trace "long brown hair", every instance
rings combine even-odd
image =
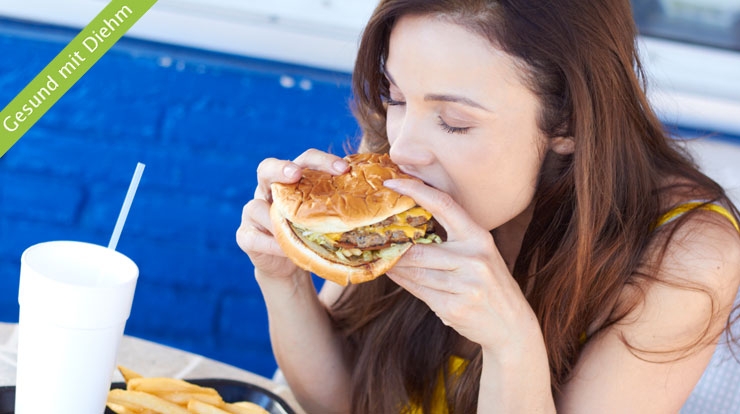
[[[608,315],[597,331],[617,322],[627,311],[605,308],[614,304],[625,286],[636,284],[648,244],[656,234],[650,230],[665,208],[663,177],[679,177],[710,198],[731,205],[721,187],[699,172],[690,159],[669,138],[649,105],[644,92],[645,79],[636,50],[636,32],[629,0],[563,0],[548,2],[537,0],[388,0],[380,2],[364,31],[353,75],[354,111],[364,131],[362,149],[385,153],[389,147],[385,129],[385,109],[383,101],[389,86],[382,73],[390,35],[396,21],[404,15],[428,15],[465,26],[520,62],[524,81],[542,102],[537,125],[547,137],[573,136],[576,152],[564,157],[549,151],[545,158],[534,200],[534,213],[513,272],[538,317],[546,343],[554,393],[566,381],[583,346],[579,338],[599,316]],[[473,358],[461,375],[449,377],[446,369],[459,335],[442,324],[427,306],[384,277],[372,282],[349,287],[329,313],[349,344],[352,373],[352,413],[398,412],[411,401],[428,412],[432,404],[435,384],[443,373],[446,383],[448,404],[451,412],[466,413],[475,411],[481,368],[480,352]]]

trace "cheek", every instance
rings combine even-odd
[[[402,116],[397,109],[391,107],[387,112],[386,117],[386,133],[390,143],[393,143],[400,132],[402,124]]]
[[[455,184],[457,194],[453,195],[478,224],[487,229],[493,229],[507,222],[522,213],[532,202],[541,165],[541,156],[531,148],[519,148],[515,151],[506,151],[502,152],[491,149],[470,153],[456,165],[449,165],[450,176]]]

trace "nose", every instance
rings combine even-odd
[[[393,125],[389,124],[387,129],[390,146],[389,155],[392,161],[408,172],[414,171],[418,167],[429,165],[433,162],[434,157],[430,147],[430,143],[424,137],[420,123],[416,122],[411,118],[407,116],[400,122]]]

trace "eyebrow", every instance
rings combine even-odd
[[[469,106],[491,112],[491,111],[482,105],[475,101],[469,98],[463,96],[447,94],[428,94],[424,96],[424,101],[436,101],[457,103]],[[383,73],[392,85],[397,86],[395,81],[389,72],[383,67],[382,73]]]
[[[490,112],[491,111],[473,100],[466,97],[454,95],[444,94],[428,94],[424,96],[424,101],[438,101],[458,103],[477,108]]]

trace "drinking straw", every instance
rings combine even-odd
[[[118,242],[130,208],[145,166],[143,163],[138,162],[121,209],[111,238],[108,247],[110,249],[115,250]]]

